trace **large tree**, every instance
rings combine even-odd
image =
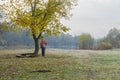
[[[44,34],[49,35],[53,35],[60,34],[60,33],[68,31],[69,29],[60,22],[61,18],[65,18],[66,19],[70,18],[71,14],[70,11],[72,8],[72,7],[76,5],[77,1],[78,0],[5,0],[1,2],[2,8],[5,12],[7,17],[3,19],[5,19],[3,23],[3,29],[8,30],[16,31],[20,31],[25,29],[29,31],[32,36],[34,40],[35,45],[35,49],[33,54],[36,56],[38,55],[39,50],[39,46],[38,41],[41,37]]]

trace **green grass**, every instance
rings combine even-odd
[[[40,56],[33,58],[17,58],[16,59],[15,54],[28,53],[33,51],[30,49],[18,49],[16,50],[0,50],[0,80],[120,80],[120,50],[117,49],[117,50],[99,51],[83,50],[69,50],[51,49],[47,49],[46,56],[47,57],[43,57],[39,54]],[[41,73],[43,72],[33,72],[38,70],[51,70],[51,72]]]

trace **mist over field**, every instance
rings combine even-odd
[[[71,28],[67,33],[68,34],[63,34],[55,36],[47,37],[44,38],[47,39],[48,43],[49,43],[48,46],[53,48],[57,48],[76,49],[80,48],[80,47],[83,42],[80,42],[83,40],[80,40],[80,36],[84,34],[84,33],[91,36],[92,37],[90,38],[94,40],[93,41],[91,40],[91,42],[89,41],[91,43],[90,48],[97,47],[95,46],[102,42],[106,42],[110,43],[113,47],[114,48],[119,48],[120,40],[119,36],[120,30],[120,15],[119,17],[120,12],[119,9],[120,5],[120,1],[118,0],[78,0],[78,5],[74,7],[71,11],[71,13],[74,15],[68,20],[64,20],[63,17],[61,21],[66,27],[67,25],[70,29]],[[0,40],[0,44],[2,47],[7,46],[29,46],[29,48],[34,46],[34,41],[33,43],[32,37],[28,37],[30,36],[28,32],[24,31],[21,33],[15,34],[17,33],[5,32],[4,31],[1,33]],[[6,16],[3,16],[4,12],[1,11],[1,17],[0,21],[1,19]],[[3,1],[0,0],[1,4],[2,4]],[[1,24],[0,27],[1,29]],[[87,42],[86,44],[88,44]]]
[[[0,80],[120,80],[120,15],[119,17],[120,12],[119,7],[120,9],[120,0],[77,0],[62,0],[0,0]],[[71,16],[71,12],[72,14],[74,16]]]

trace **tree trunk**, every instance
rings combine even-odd
[[[33,55],[36,56],[38,56],[39,49],[39,45],[38,40],[40,40],[36,38],[32,38],[34,39],[34,43],[35,47]]]

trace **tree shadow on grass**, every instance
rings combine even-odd
[[[29,58],[34,57],[38,57],[40,55],[35,55],[32,53],[26,53],[22,54],[19,54],[15,56],[18,58]]]
[[[43,73],[47,73],[52,71],[50,70],[38,70],[34,71],[31,71],[31,73],[36,72]]]

